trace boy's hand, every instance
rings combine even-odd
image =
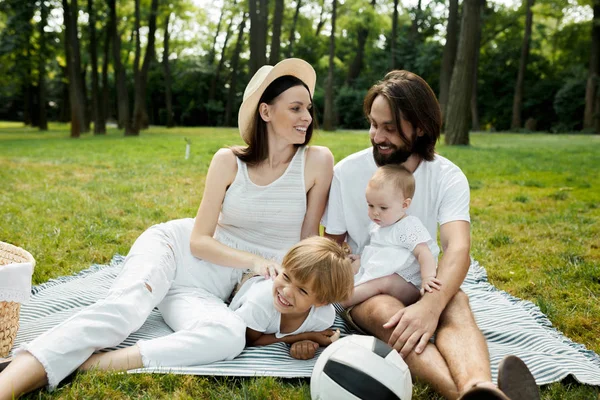
[[[319,345],[325,347],[332,343],[332,338],[335,334],[334,330],[328,329],[323,331],[317,332],[313,332],[307,333],[309,340],[315,342]]]
[[[314,357],[318,348],[319,348],[319,344],[310,340],[304,340],[302,341],[296,342],[291,345],[290,352],[290,356],[296,359],[305,360],[310,359]]]
[[[426,291],[430,293],[435,289],[436,290],[440,290],[442,283],[434,276],[427,276],[422,279],[421,295],[423,295]]]

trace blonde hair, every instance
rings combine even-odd
[[[369,185],[374,187],[381,188],[385,186],[386,184],[391,183],[395,189],[402,191],[404,198],[411,198],[414,196],[415,188],[415,180],[413,174],[404,167],[396,164],[389,164],[378,168],[369,181]]]
[[[283,260],[282,267],[296,279],[303,284],[311,284],[318,301],[324,304],[334,303],[344,301],[352,295],[354,286],[354,276],[350,261],[343,249],[335,242],[324,237],[312,236],[299,242],[288,251]]]

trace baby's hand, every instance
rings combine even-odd
[[[291,345],[290,352],[291,357],[296,359],[305,360],[310,359],[314,357],[318,348],[319,348],[319,344],[310,340],[304,340],[302,341],[296,342]]]
[[[423,277],[422,281],[421,294],[422,295],[426,292],[424,291],[431,293],[434,289],[436,290],[440,290],[442,283],[434,276],[426,276],[428,277]]]

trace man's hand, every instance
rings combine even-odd
[[[314,357],[318,348],[319,348],[319,344],[310,340],[304,340],[302,341],[296,342],[291,345],[290,352],[291,357],[296,359],[305,360],[310,359]]]
[[[396,326],[387,343],[398,351],[403,358],[407,357],[414,347],[416,354],[421,354],[435,331],[437,327],[440,315],[438,312],[425,302],[420,301],[399,311],[390,318],[391,319],[382,326],[387,329]]]

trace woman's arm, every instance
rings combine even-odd
[[[307,194],[307,209],[302,228],[301,235],[302,239],[312,236],[319,235],[319,225],[326,206],[330,187],[333,176],[334,157],[328,148],[320,146],[312,146],[307,149],[305,173],[305,184],[308,189]]]
[[[237,172],[237,164],[236,157],[230,149],[220,149],[213,157],[206,177],[204,193],[195,221],[190,240],[191,253],[196,257],[201,258],[211,263],[237,268],[250,268],[263,276],[273,267],[273,276],[277,275],[274,271],[276,264],[250,253],[234,249],[217,241],[213,237],[227,188],[233,183]]]

